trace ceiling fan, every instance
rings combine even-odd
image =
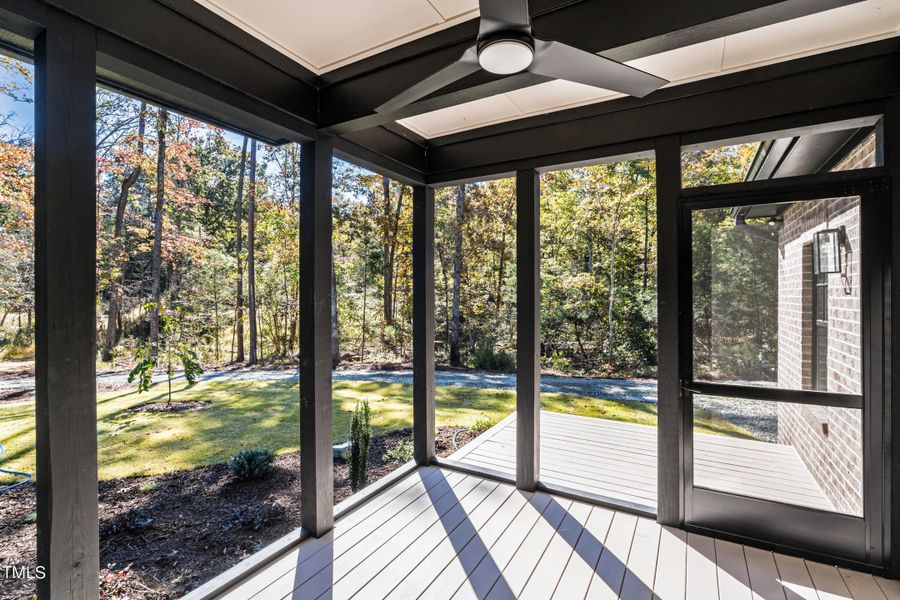
[[[481,69],[495,74],[506,75],[526,71],[549,78],[566,80],[642,97],[666,84],[667,80],[593,53],[584,51],[557,41],[546,41],[533,36],[527,0],[479,0],[480,22],[476,44],[467,49],[459,59],[401,93],[376,109],[380,113],[392,113],[456,81]]]

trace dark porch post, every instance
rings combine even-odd
[[[36,582],[39,598],[97,599],[99,563],[98,489],[95,358],[96,242],[95,157],[95,31],[90,25],[49,9],[46,28],[35,43],[35,119],[36,129],[35,178],[36,413],[37,491],[37,561],[46,571],[46,577]]]
[[[894,391],[900,390],[900,352],[893,352],[892,348],[900,348],[900,327],[892,327],[893,304],[900,304],[900,283],[894,284],[895,279],[900,282],[900,211],[900,131],[900,99],[895,98],[888,102],[880,127],[882,145],[879,149],[887,172],[891,180],[891,187],[885,202],[889,215],[886,234],[891,248],[890,255],[884,258],[884,264],[888,271],[885,283],[888,299],[884,308],[885,334],[885,378],[884,389],[885,415],[890,419],[883,429],[884,439],[891,451],[884,459],[887,466],[885,476],[885,521],[884,526],[885,546],[889,559],[886,563],[889,577],[900,578],[900,490],[896,467],[900,462],[900,406],[894,404]]]
[[[333,528],[333,466],[332,443],[331,332],[332,165],[333,141],[330,136],[320,135],[314,140],[301,145],[300,258],[300,392],[301,524],[316,538]]]
[[[685,307],[678,296],[679,265],[679,243],[680,213],[678,203],[681,186],[680,138],[676,135],[657,139],[656,144],[658,251],[658,468],[658,521],[663,524],[677,526],[682,524],[684,516],[684,474],[682,468],[684,451],[683,402],[680,377],[681,369],[679,334],[681,312]]]
[[[533,169],[517,171],[516,191],[517,195],[517,355],[517,435],[516,486],[524,490],[534,490],[540,475],[539,447],[540,443],[540,212],[539,174]]]
[[[413,191],[413,367],[414,459],[418,465],[428,465],[435,456],[435,410],[434,345],[435,328],[434,315],[434,189],[428,186],[414,186]]]

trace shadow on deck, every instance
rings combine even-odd
[[[657,502],[657,427],[541,411],[541,481],[584,492],[655,514]],[[697,486],[753,497],[828,510],[835,509],[792,446],[714,435],[694,433],[694,479]],[[515,475],[515,447],[516,423],[514,413],[453,454],[450,459]]]

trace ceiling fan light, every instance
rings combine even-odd
[[[519,72],[527,68],[532,62],[534,55],[534,50],[530,45],[522,41],[509,39],[503,39],[488,44],[481,48],[478,57],[479,63],[484,70],[496,74],[505,75]]]

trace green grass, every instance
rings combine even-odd
[[[299,435],[298,383],[261,381],[220,382],[210,381],[191,386],[181,383],[173,387],[175,400],[202,400],[210,403],[206,408],[182,413],[124,413],[126,409],[145,403],[165,401],[165,384],[155,384],[148,393],[126,392],[107,392],[98,394],[98,442],[101,479],[157,474],[224,462],[241,448],[267,447],[279,454],[297,450]],[[336,381],[334,385],[334,441],[340,442],[348,439],[351,413],[359,399],[368,399],[372,409],[372,422],[375,435],[412,426],[412,385],[372,382]],[[498,421],[514,411],[515,391],[438,386],[436,390],[436,425],[471,426],[484,419]],[[11,402],[0,405],[0,439],[8,451],[0,466],[34,473],[34,406],[32,402]],[[650,425],[656,425],[656,406],[651,404],[597,399],[569,394],[542,394],[544,408],[551,411]],[[753,437],[742,428],[707,414],[697,419],[697,431],[745,438]]]

